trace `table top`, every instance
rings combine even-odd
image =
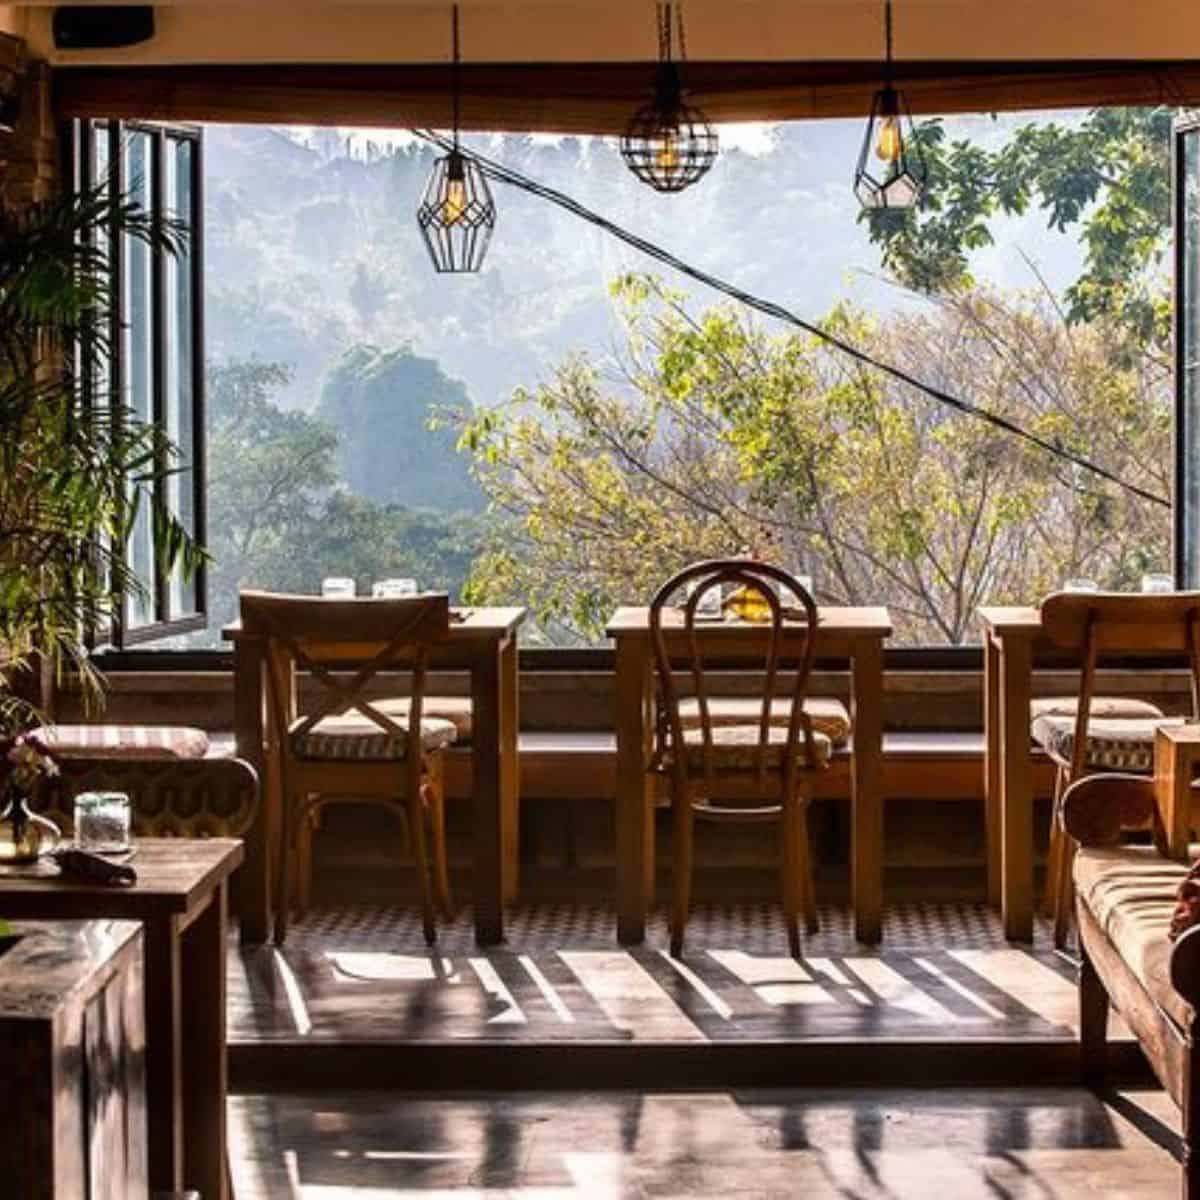
[[[892,632],[892,624],[887,608],[880,606],[820,606],[818,610],[818,641],[822,635],[834,637],[866,637],[887,638]],[[649,608],[645,606],[624,606],[617,609],[607,626],[607,636],[649,636]],[[765,624],[733,620],[696,622],[695,628],[698,636],[734,637],[763,632]],[[664,627],[682,629],[683,615],[681,609],[667,609],[664,613]],[[802,623],[786,621],[784,630],[792,628],[798,632],[806,627]]]
[[[32,867],[0,867],[0,917],[54,916],[75,918],[110,917],[141,919],[168,914],[187,914],[205,902],[210,893],[240,865],[244,857],[243,844],[239,839],[213,838],[148,838],[135,840],[136,853],[127,861],[137,871],[138,883],[125,887],[104,886],[61,875],[53,864],[44,860]]]
[[[1040,608],[1035,606],[990,606],[980,606],[977,610],[982,621],[993,631],[1000,634],[1015,633],[1038,633],[1043,629]]]
[[[485,606],[479,607],[456,606],[451,608],[450,641],[465,641],[503,637],[512,634],[525,620],[527,609],[518,606],[502,607]],[[243,633],[241,620],[237,619],[222,628],[222,637],[228,641],[248,640],[254,636]]]
[[[1200,721],[1187,721],[1181,724],[1166,724],[1158,726],[1156,730],[1156,735],[1174,743],[1189,745],[1200,745]]]

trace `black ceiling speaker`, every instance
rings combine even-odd
[[[107,5],[69,5],[56,7],[53,19],[53,33],[56,48],[62,50],[107,49],[129,46],[149,40],[154,36],[154,8],[149,5],[129,6]]]

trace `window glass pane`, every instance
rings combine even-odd
[[[123,252],[121,356],[124,369],[125,404],[137,418],[148,423],[154,421],[154,265],[152,249],[143,241],[125,234]],[[152,516],[143,496],[143,502],[139,503],[128,547],[129,563],[145,586],[144,595],[129,595],[126,606],[126,625],[131,628],[154,620],[154,554]],[[153,205],[153,136],[136,130],[124,140],[126,193],[131,201],[149,213]],[[139,486],[136,480],[130,480],[131,501]]]
[[[1200,418],[1200,244],[1200,129],[1181,133],[1177,150],[1179,212],[1177,216],[1180,247],[1177,289],[1179,345],[1177,350],[1181,407],[1178,435],[1182,475],[1180,482],[1180,565],[1184,582],[1189,587],[1200,586]]]
[[[167,435],[180,453],[166,484],[167,504],[191,535],[196,533],[193,468],[195,431],[194,424],[193,256],[190,240],[184,240],[177,255],[166,257],[164,332],[165,418]],[[164,166],[164,203],[167,218],[188,222],[192,209],[192,161],[195,147],[190,140],[168,138]],[[172,617],[188,614],[195,609],[194,590],[178,566],[169,577],[169,610]]]

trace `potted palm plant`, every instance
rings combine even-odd
[[[17,210],[0,209],[0,729],[20,729],[38,717],[32,706],[18,695],[17,682],[37,658],[58,674],[77,671],[92,702],[100,697],[100,681],[87,652],[87,631],[107,624],[123,598],[142,589],[121,551],[141,505],[151,508],[158,550],[166,565],[193,571],[203,556],[182,525],[158,502],[154,483],[176,454],[158,429],[140,420],[117,396],[97,389],[94,382],[111,377],[102,367],[109,356],[113,298],[108,246],[120,242],[96,234],[107,229],[177,254],[187,231],[169,221],[157,221],[105,184]],[[90,402],[84,403],[80,383],[85,372],[91,382]]]

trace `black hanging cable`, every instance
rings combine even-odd
[[[753,309],[805,331],[862,364],[911,387],[950,408],[983,421],[1110,482],[1143,500],[1170,508],[1170,501],[1126,480],[1106,468],[1061,445],[1054,443],[1004,417],[924,382],[903,369],[877,359],[865,351],[774,302],[760,298],[676,257],[672,253],[600,215],[565,193],[534,180],[475,151],[464,151],[488,177],[542,198],[601,229],[640,252],[682,274]],[[444,149],[449,145],[443,136],[431,130],[414,130],[418,137]]]
[[[453,149],[456,154],[459,150],[460,108],[460,93],[461,87],[460,66],[459,7],[455,3],[452,8],[452,77],[453,131]]]

